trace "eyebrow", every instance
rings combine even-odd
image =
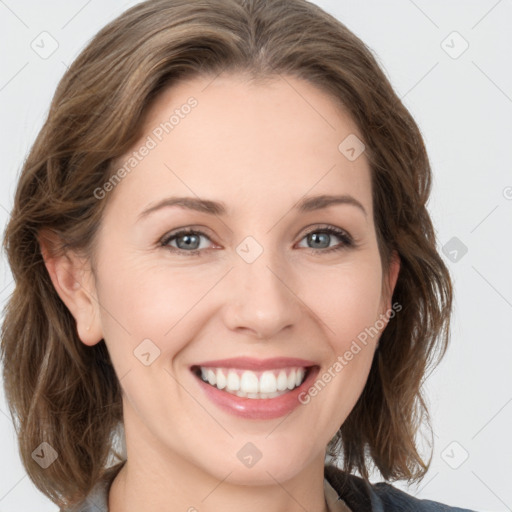
[[[162,200],[153,205],[149,206],[138,215],[138,221],[152,213],[163,208],[175,206],[208,214],[221,216],[226,214],[227,208],[223,202],[191,197],[170,197]],[[323,195],[306,197],[297,202],[294,208],[302,213],[319,210],[334,205],[351,205],[360,209],[367,217],[367,212],[362,204],[352,196],[347,194],[341,195]]]

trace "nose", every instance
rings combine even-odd
[[[249,263],[241,259],[230,273],[226,286],[229,290],[224,307],[224,321],[227,327],[232,330],[241,332],[245,331],[251,335],[263,339],[269,339],[278,335],[281,331],[295,327],[304,313],[300,298],[296,294],[297,282],[290,270],[268,251],[264,251],[254,262]]]

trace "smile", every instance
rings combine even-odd
[[[233,368],[221,368],[196,366],[191,369],[202,381],[218,389],[242,398],[259,399],[264,399],[275,398],[293,390],[298,387],[304,382],[309,368],[301,367],[290,367],[278,369],[262,371],[256,371]]]
[[[249,420],[269,420],[285,416],[295,410],[299,415],[304,406],[299,397],[306,392],[313,383],[320,370],[320,366],[314,362],[303,359],[283,357],[263,360],[245,357],[235,358],[204,362],[192,365],[190,369],[204,397],[214,405],[229,414]]]

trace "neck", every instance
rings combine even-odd
[[[214,485],[208,486],[203,482],[192,483],[183,479],[170,482],[163,479],[139,470],[126,463],[113,482],[109,495],[108,504],[110,512],[133,512],[143,510],[149,512],[165,510],[169,512],[212,512],[220,510],[227,512],[237,512],[242,509],[246,512],[302,512],[306,510],[313,512],[328,512],[325,500],[322,477],[320,484],[309,481],[296,485],[299,480],[254,486],[243,486],[216,481]]]

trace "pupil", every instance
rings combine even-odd
[[[327,244],[322,246],[323,247],[330,245],[329,244],[329,240],[328,239],[329,235],[325,233],[315,234],[313,232],[313,234],[309,236],[311,237],[311,241],[315,244],[320,243],[321,246],[323,244],[321,243]]]
[[[195,242],[191,239],[196,238],[197,240],[197,235],[190,234],[184,235],[177,240],[184,240],[184,246],[189,248],[192,246],[190,245],[194,243]],[[180,245],[179,242],[178,245]],[[192,247],[195,248],[197,247]]]

